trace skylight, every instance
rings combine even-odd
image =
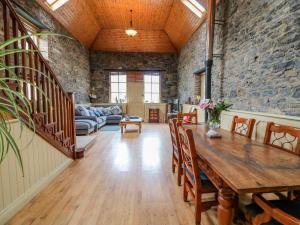
[[[54,11],[61,7],[63,5],[70,0],[46,0],[47,5]]]
[[[191,11],[199,17],[202,17],[203,13],[205,10],[205,8],[196,0],[181,0],[184,5],[188,7]]]

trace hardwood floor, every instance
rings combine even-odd
[[[164,124],[143,124],[142,133],[129,132],[122,135],[118,132],[103,132],[99,133],[96,141],[92,148],[87,152],[86,157],[73,163],[63,172],[45,189],[20,211],[8,224],[13,225],[54,225],[77,224],[92,225],[96,224],[103,225],[194,225],[194,211],[193,203],[185,203],[182,199],[182,187],[177,186],[176,177],[171,171],[171,143],[168,126]],[[203,214],[203,224],[215,224],[216,209],[214,208]]]

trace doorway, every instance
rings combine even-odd
[[[143,76],[144,76],[143,72],[127,72],[127,106],[128,114],[131,115],[138,116],[144,119],[144,81]]]

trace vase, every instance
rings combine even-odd
[[[221,137],[221,135],[219,131],[220,125],[220,114],[216,113],[212,114],[209,113],[209,117],[208,124],[209,129],[207,133],[207,136],[211,138],[216,138]]]

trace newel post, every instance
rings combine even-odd
[[[76,135],[75,118],[75,93],[73,92],[67,92],[68,95],[71,100],[71,106],[69,116],[71,118],[68,118],[70,122],[71,126],[71,136],[70,134],[71,141],[71,145],[74,145],[73,150],[73,159],[76,159]]]

